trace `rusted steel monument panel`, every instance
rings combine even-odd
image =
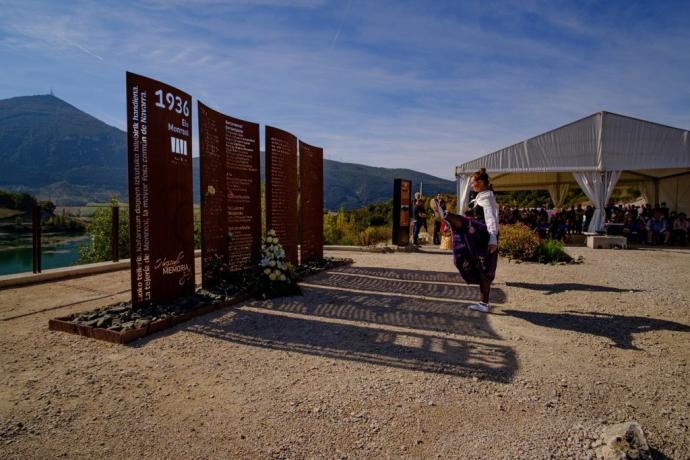
[[[209,287],[210,262],[216,257],[220,257],[233,272],[247,269],[260,254],[261,234],[261,209],[259,135],[259,125],[224,115],[198,102],[200,147],[202,263],[203,287]]]
[[[396,245],[404,246],[409,244],[410,234],[411,191],[411,181],[402,179],[394,179],[394,192],[393,215],[393,228],[392,243]]]
[[[194,293],[194,261],[192,166],[192,97],[176,88],[149,78],[126,72],[127,104],[131,279],[133,307],[152,302],[163,302]]]
[[[285,131],[268,126],[267,125],[265,131],[266,153],[266,220],[267,230],[274,229],[285,251],[287,261],[296,265],[298,261],[297,250],[297,140],[295,136]]]
[[[324,242],[323,225],[323,149],[299,141],[300,203],[300,224],[301,232],[300,249],[301,263],[314,259],[322,259]]]

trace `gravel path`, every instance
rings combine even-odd
[[[476,288],[464,285],[447,254],[331,252],[327,255],[355,258],[355,265],[308,278],[302,297],[249,302],[195,319],[126,347],[47,330],[47,319],[129,298],[127,271],[0,291],[0,458],[75,458],[390,458],[591,458],[602,426],[634,419],[640,422],[657,454],[680,459],[690,458],[690,251],[672,249],[620,251],[567,248],[571,255],[585,257],[581,265],[548,266],[500,262],[492,298],[494,313],[485,316],[465,308],[476,298]]]

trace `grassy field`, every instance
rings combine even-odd
[[[64,209],[68,215],[84,217],[88,218],[92,216],[97,209],[111,206],[110,202],[90,202],[83,206],[58,206],[55,211],[55,214],[58,215],[62,213]],[[120,201],[119,206],[125,210],[129,204]]]
[[[57,215],[61,214],[64,209],[68,215],[84,217],[85,218],[90,218],[98,208],[111,207],[111,204],[107,202],[91,202],[83,206],[60,206],[56,208],[55,213]],[[193,207],[194,219],[196,221],[200,221],[200,206],[197,202]],[[129,204],[124,202],[119,202],[120,209],[127,209]],[[9,217],[0,214],[0,218]],[[0,207],[0,211],[4,210]]]
[[[4,208],[0,208],[0,219],[9,218],[21,215],[25,214],[24,213],[24,212],[20,210]]]

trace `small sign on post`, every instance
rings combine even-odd
[[[394,179],[393,225],[392,243],[399,246],[405,246],[409,244],[410,236],[411,181],[402,179]]]

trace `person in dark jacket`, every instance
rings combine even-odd
[[[424,203],[421,197],[418,193],[415,196],[415,201],[413,211],[413,216],[415,220],[413,228],[413,245],[419,245],[418,238],[421,226],[426,226],[426,211],[424,207]]]

